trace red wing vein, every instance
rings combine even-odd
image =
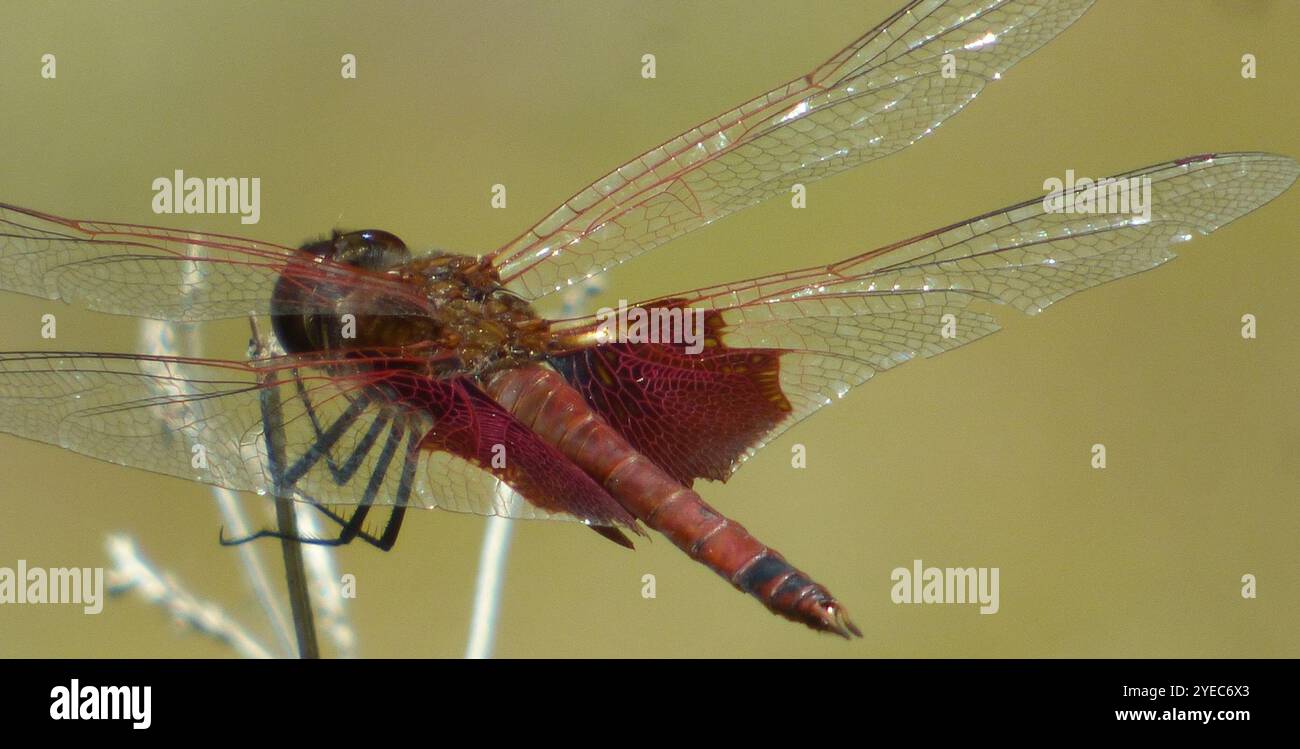
[[[776,194],[795,182],[806,183],[894,152],[922,138],[972,100],[987,82],[1059,33],[1085,11],[1091,0],[1069,0],[1048,5],[1017,0],[915,1],[813,71],[644,153],[576,194],[531,229],[496,252],[494,264],[513,291],[534,298],[600,272],[682,234]],[[940,61],[949,52],[958,60],[955,75],[943,77]]]
[[[268,314],[277,281],[299,289],[298,299],[281,307],[284,313],[331,312],[410,314],[426,308],[424,300],[411,286],[380,274],[312,257],[294,248],[241,238],[134,225],[79,221],[0,203],[0,289],[78,304],[97,311],[185,322]],[[349,309],[338,310],[341,289],[371,292],[351,295]]]
[[[648,308],[672,301],[719,314],[720,341],[729,349],[781,350],[780,385],[794,409],[789,417],[734,461],[733,469],[765,442],[874,375],[918,356],[934,356],[997,331],[994,316],[970,306],[973,301],[1002,304],[1032,315],[1074,293],[1160,266],[1175,256],[1174,247],[1238,219],[1289,189],[1300,169],[1289,157],[1258,153],[1206,154],[1155,165],[1118,176],[1150,181],[1150,215],[1048,212],[1039,197],[836,263],[674,294],[641,304]],[[556,330],[580,330],[597,324],[595,317],[557,322]]]

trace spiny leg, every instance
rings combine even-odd
[[[413,429],[408,441],[394,504],[384,531],[377,546],[386,551],[392,548],[396,541],[409,503],[419,459],[420,435]]]
[[[345,482],[337,480],[342,476],[342,470],[337,467],[329,453],[337,442],[356,422],[364,411],[371,403],[370,397],[364,393],[351,403],[327,430],[322,431],[312,405],[304,393],[300,393],[307,413],[317,437],[308,449],[283,475],[282,482],[285,487],[291,487],[323,458],[339,486]],[[345,467],[353,463],[354,457],[357,465],[374,445],[373,439],[363,439],[344,462]]]
[[[315,457],[302,471],[308,470],[320,457],[324,457],[327,466],[337,485],[343,485],[349,481],[392,416],[387,410],[382,410],[376,415],[375,419],[367,433],[341,466],[335,462],[329,451],[360,414],[372,401],[369,395],[364,393],[355,400],[329,430],[323,430],[318,417],[301,378],[294,378],[298,397],[303,405],[316,437],[315,444],[323,446],[324,455]],[[351,416],[348,421],[340,430],[339,423]]]
[[[398,494],[382,535],[378,538],[364,530],[363,524],[385,479],[395,453],[401,442],[406,428],[399,422],[395,422],[377,462],[362,498],[349,517],[344,517],[327,506],[313,502],[313,506],[329,518],[343,527],[333,545],[342,545],[358,538],[385,551],[391,549],[395,542],[409,498],[410,484],[408,472],[414,473],[410,467],[418,455],[411,451],[411,445],[417,445],[414,431],[404,460],[402,477],[399,481]]]
[[[406,447],[402,470],[393,505],[381,535],[377,537],[362,528],[363,522],[373,504],[374,495],[389,467],[393,452],[404,431],[401,424],[397,423],[390,434],[366,495],[350,516],[341,515],[328,506],[311,500],[312,506],[343,528],[337,539],[297,539],[305,543],[314,543],[334,546],[346,544],[355,539],[359,539],[387,552],[395,545],[409,502],[419,458],[419,434],[412,429]],[[259,535],[276,536],[276,531],[262,531]]]
[[[301,380],[296,378],[297,389],[316,436],[310,448],[284,474],[281,485],[288,490],[323,458],[334,483],[340,487],[350,481],[372,449],[385,427],[393,423],[386,444],[377,460],[362,498],[351,515],[345,517],[304,493],[299,495],[332,520],[343,527],[337,538],[314,538],[298,536],[288,540],[321,545],[340,546],[359,538],[386,551],[394,545],[409,498],[415,461],[418,457],[418,435],[412,431],[399,487],[396,507],[391,512],[382,536],[377,537],[363,530],[363,524],[388,471],[394,454],[406,430],[400,421],[393,421],[391,413],[385,410],[378,413],[365,434],[341,465],[335,462],[330,451],[342,436],[355,424],[371,401],[368,395],[358,396],[328,429],[323,429]],[[226,539],[223,532],[218,538],[223,545],[237,545],[262,537],[285,539],[289,537],[277,530],[265,529],[236,539]]]
[[[363,495],[350,515],[344,516],[306,494],[299,495],[328,518],[343,527],[337,538],[321,538],[298,536],[289,540],[320,545],[341,546],[359,538],[382,548],[384,541],[364,531],[363,524],[387,475],[390,466],[406,430],[403,424],[399,421],[394,422],[380,454],[377,459]],[[264,529],[247,536],[231,540],[221,539],[224,545],[233,545],[264,537],[283,539],[290,538],[277,530]],[[367,440],[370,444],[366,446],[367,453],[374,440]],[[375,426],[371,425],[371,433],[375,432]],[[380,419],[376,419],[375,425],[380,424]],[[390,514],[389,526],[393,522]],[[385,418],[383,424],[390,420]],[[389,541],[388,548],[393,544]]]

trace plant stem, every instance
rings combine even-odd
[[[276,512],[286,573],[286,582],[288,587],[291,610],[300,658],[317,660],[320,656],[300,542],[296,540],[297,536],[297,525],[292,499],[281,496],[276,496]]]
[[[465,658],[476,659],[491,658],[494,648],[502,590],[504,585],[506,565],[513,527],[511,519],[498,516],[487,517],[480,556],[471,619],[469,637],[465,653]],[[510,492],[510,488],[502,483],[498,487],[498,491]]]
[[[318,659],[320,655],[294,507],[291,495],[282,485],[285,457],[283,418],[279,391],[276,386],[263,381],[260,391],[260,404],[267,451],[268,465],[272,478],[278,528],[284,561],[290,606],[300,659]],[[253,347],[263,351],[255,320],[253,321]]]

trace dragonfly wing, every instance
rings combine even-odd
[[[988,82],[1065,29],[1087,9],[1092,0],[916,0],[812,71],[696,127],[624,164],[570,198],[522,235],[495,252],[495,265],[511,290],[534,299],[602,271],[712,221],[786,191],[795,183],[807,183],[897,151],[924,137],[974,99]]]
[[[429,449],[423,469],[429,498],[443,509],[537,519],[571,519],[602,526],[620,525],[636,530],[635,518],[594,480],[496,402],[467,377],[448,381],[420,381],[418,393],[401,396],[405,402],[437,416],[425,441]],[[515,496],[501,496],[497,479],[504,481],[515,490]],[[492,496],[491,513],[484,512],[484,497]]]
[[[465,379],[436,380],[403,370],[363,371],[341,361],[285,357],[253,365],[230,361],[137,355],[21,352],[0,354],[0,431],[55,444],[102,460],[243,491],[302,497],[323,505],[399,505],[524,518],[565,519],[600,525],[633,524],[632,518],[602,488]],[[278,483],[269,467],[264,429],[264,399],[272,392],[278,402],[286,455]],[[502,492],[498,478],[516,491]]]
[[[871,377],[918,356],[934,356],[997,331],[990,302],[1033,314],[1076,292],[1160,266],[1175,256],[1174,247],[1230,222],[1269,202],[1291,186],[1300,169],[1289,157],[1254,152],[1196,156],[1140,169],[1118,177],[1150,181],[1150,216],[1049,212],[1040,197],[833,264],[711,287],[643,303],[642,307],[686,305],[703,310],[712,345],[693,356],[680,345],[612,343],[568,353],[560,367],[596,408],[638,448],[669,470],[689,477],[725,478],[767,441]],[[582,319],[557,323],[560,335],[590,329],[594,321]],[[1080,185],[1070,192],[1079,198],[1088,190]],[[674,431],[676,422],[693,427]]]
[[[308,255],[298,249],[244,238],[137,225],[69,219],[38,211],[0,203],[0,289],[78,304],[97,311],[181,322],[192,322],[267,313],[278,280],[296,286],[295,303],[280,310],[287,313],[324,312],[414,314],[428,306],[411,287],[380,274]],[[340,289],[367,292],[351,295],[351,299],[371,300],[339,311]]]

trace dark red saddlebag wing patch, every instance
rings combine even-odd
[[[424,409],[433,417],[434,425],[422,440],[422,448],[447,451],[500,478],[532,504],[549,512],[566,513],[599,525],[620,525],[635,529],[635,518],[604,489],[555,448],[548,444],[485,393],[469,378],[435,379],[404,372],[392,372],[383,377],[383,385],[392,389],[398,399],[408,406]]]
[[[553,358],[552,365],[581,393],[592,407],[634,447],[683,484],[690,487],[696,478],[725,481],[749,448],[755,446],[793,411],[781,389],[779,375],[781,350],[725,349],[710,335],[710,343],[698,354],[686,353],[684,345],[671,343],[607,343]]]

